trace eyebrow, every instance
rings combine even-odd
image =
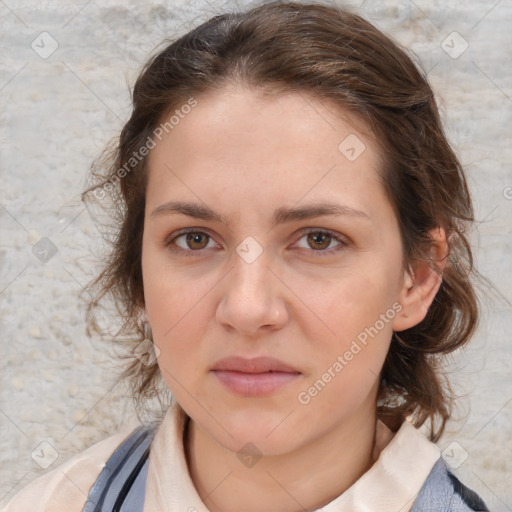
[[[327,202],[308,205],[298,208],[291,208],[281,207],[276,209],[271,219],[271,226],[273,228],[280,224],[317,217],[333,215],[334,216],[345,215],[370,220],[369,216],[365,212],[351,208],[347,206]],[[153,210],[151,214],[151,218],[159,217],[163,215],[180,214],[207,221],[219,222],[229,226],[229,222],[227,218],[207,206],[198,204],[178,201],[170,201],[160,205]]]

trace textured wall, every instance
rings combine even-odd
[[[0,66],[1,129],[0,248],[1,349],[0,434],[0,500],[6,499],[35,476],[54,455],[58,456],[49,469],[119,428],[138,423],[122,385],[113,386],[120,367],[110,344],[85,336],[84,311],[77,294],[93,274],[100,245],[98,233],[79,199],[89,164],[129,116],[129,85],[147,56],[162,39],[180,34],[221,10],[237,10],[236,2],[205,1],[133,2],[119,0],[107,3],[22,0],[0,3],[2,58]],[[512,195],[511,150],[512,101],[510,49],[512,45],[512,4],[508,1],[370,1],[349,3],[418,56],[438,96],[448,135],[467,170],[479,221],[473,234],[479,270],[494,283],[504,297],[488,296],[482,324],[469,349],[450,358],[456,390],[463,396],[459,403],[460,423],[452,422],[439,445],[461,479],[484,497],[493,512],[512,510],[512,346],[510,341],[512,286]],[[45,440],[46,459],[36,456]],[[246,0],[238,2],[239,7],[250,5]]]

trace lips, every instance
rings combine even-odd
[[[227,370],[248,373],[281,372],[290,373],[300,373],[298,370],[284,363],[277,359],[269,357],[260,357],[251,359],[247,359],[242,357],[235,357],[233,356],[219,360],[213,367],[212,370]]]
[[[287,384],[298,378],[302,374],[298,370],[274,358],[267,357],[263,357],[248,359],[241,357],[229,357],[220,360],[212,367],[212,371],[222,384],[233,393],[245,396],[262,396],[271,394]]]

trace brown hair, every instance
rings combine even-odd
[[[399,222],[402,240],[404,269],[417,260],[429,261],[430,229],[442,226],[448,236],[449,254],[440,288],[424,320],[417,325],[392,337],[390,348],[382,370],[377,407],[377,415],[395,431],[407,416],[418,427],[430,419],[430,440],[439,439],[452,412],[451,388],[439,365],[439,356],[459,348],[469,340],[477,326],[478,310],[471,276],[474,272],[471,250],[466,235],[473,219],[472,205],[463,171],[444,134],[433,94],[425,76],[402,49],[361,17],[333,5],[272,2],[246,11],[215,16],[167,46],[147,62],[134,86],[132,114],[114,145],[93,165],[91,176],[96,182],[82,194],[87,203],[91,192],[106,205],[102,198],[107,195],[114,212],[115,228],[112,249],[102,273],[89,286],[96,293],[88,308],[88,325],[99,333],[96,313],[104,297],[112,297],[123,322],[120,332],[131,336],[130,349],[151,336],[141,314],[144,304],[141,259],[146,180],[144,146],[148,146],[164,116],[194,98],[233,82],[275,93],[282,91],[306,92],[352,112],[375,134],[385,158],[382,180]],[[145,364],[132,353],[132,362],[122,375],[130,377],[135,398],[139,404],[156,393],[161,377],[157,363]]]

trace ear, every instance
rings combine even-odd
[[[432,245],[430,255],[436,268],[432,268],[431,263],[427,261],[417,261],[409,271],[404,271],[404,276],[402,288],[400,292],[399,301],[402,306],[402,310],[395,318],[393,322],[393,331],[402,331],[412,327],[420,323],[425,317],[439,289],[442,282],[442,274],[447,261],[448,251],[448,246],[444,228],[435,228],[429,232],[432,241]]]

